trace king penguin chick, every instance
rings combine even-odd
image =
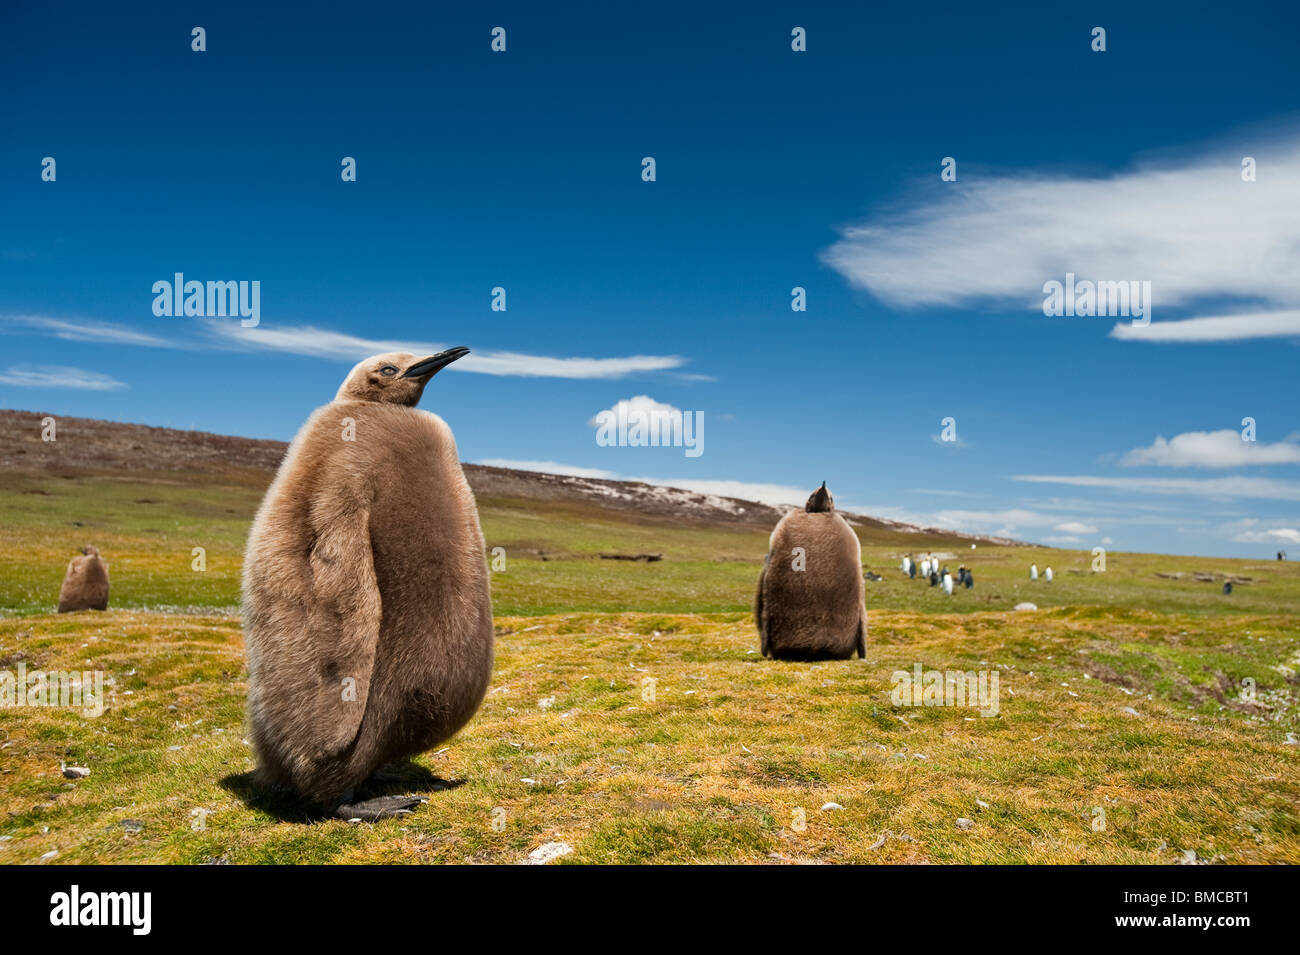
[[[81,549],[82,556],[75,557],[69,562],[60,591],[57,612],[61,613],[91,609],[103,611],[107,609],[109,594],[108,564],[101,558],[98,549],[93,546],[86,546]]]
[[[811,495],[803,511],[793,511],[781,519],[771,535],[769,549],[758,583],[755,612],[763,655],[786,660],[848,659],[855,651],[860,658],[865,656],[867,626],[859,539],[844,519],[834,511],[833,498],[824,484]]]
[[[387,797],[351,804],[356,788],[382,765],[420,753],[453,736],[471,717],[484,698],[493,662],[493,623],[484,545],[474,498],[463,473],[452,432],[437,415],[414,408],[433,374],[469,352],[461,346],[421,360],[408,353],[390,353],[363,360],[352,369],[332,402],[313,413],[294,439],[260,507],[249,536],[243,572],[243,620],[249,668],[248,708],[252,742],[262,784],[287,785],[342,818],[381,818],[411,809],[419,798]]]

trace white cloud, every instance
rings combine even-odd
[[[374,354],[392,351],[403,351],[419,355],[436,353],[449,346],[438,344],[391,340],[374,340],[308,326],[259,326],[245,329],[233,322],[207,324],[208,330],[233,347],[274,350],[307,356],[352,362]],[[677,356],[634,356],[614,358],[562,358],[507,352],[488,351],[472,353],[449,367],[453,370],[498,376],[543,377],[574,379],[619,379],[631,374],[672,369],[684,364],[685,359]]]
[[[1280,171],[1250,183],[1241,181],[1239,151],[1138,167],[1105,177],[1062,175],[975,177],[925,193],[925,198],[842,230],[842,238],[823,252],[823,259],[855,286],[894,306],[954,306],[994,302],[1041,309],[1043,283],[1073,271],[1078,280],[1149,280],[1156,309],[1196,305],[1211,298],[1240,299],[1286,310],[1300,306],[1300,269],[1295,268],[1295,249],[1300,246],[1300,178],[1284,173],[1300,161],[1300,136],[1291,131],[1282,142],[1253,150],[1261,167]],[[1114,337],[1152,341],[1220,340],[1300,333],[1300,316],[1292,310],[1246,315],[1221,315],[1142,327],[1117,326]]]
[[[7,324],[40,330],[62,340],[111,344],[120,344],[153,347],[179,347],[174,343],[163,338],[123,326],[110,323],[94,321],[70,321],[43,316],[24,315],[4,317]]]
[[[244,351],[267,350],[350,363],[381,352],[404,351],[425,356],[442,350],[447,346],[409,341],[372,339],[310,326],[280,326],[262,325],[244,329],[238,322],[206,319],[172,320],[172,329],[197,333],[193,338],[165,338],[113,323],[56,319],[42,316],[8,316],[2,321],[11,328],[26,327],[64,340],[191,350],[211,346]],[[606,358],[557,357],[502,351],[478,351],[449,366],[451,370],[499,376],[616,380],[635,374],[675,370],[687,362],[680,356],[633,356]]]
[[[1078,535],[1088,535],[1097,533],[1097,527],[1076,519],[1067,519],[1062,515],[1021,508],[1000,510],[942,510],[912,521],[927,526],[934,526],[974,533],[990,533],[989,529],[995,527],[991,535],[1002,537],[1019,537],[1034,529],[1051,529],[1062,533],[1057,536],[1047,536],[1042,539],[1048,543],[1077,543],[1080,539]]]
[[[11,366],[6,372],[0,372],[0,383],[19,387],[66,388],[83,390],[104,391],[126,389],[128,385],[105,374],[66,366]]]
[[[1187,343],[1216,342],[1262,338],[1300,336],[1300,310],[1280,310],[1282,311],[1240,313],[1152,323],[1144,327],[1122,322],[1111,328],[1110,336],[1117,339],[1166,343],[1170,342]]]
[[[1300,529],[1289,527],[1281,527],[1264,530],[1255,530],[1249,529],[1259,524],[1258,520],[1244,520],[1228,526],[1224,529],[1230,532],[1235,529],[1240,529],[1231,538],[1234,542],[1245,543],[1262,543],[1275,545],[1280,543],[1300,545]]]
[[[644,412],[647,421],[655,421],[655,415],[681,415],[681,410],[670,404],[660,402],[645,395],[639,395],[631,398],[620,400],[612,407],[598,413],[587,422],[590,427],[598,427],[602,424],[601,416],[612,413],[615,421],[624,420],[631,420],[630,415]]]
[[[1112,477],[1081,475],[1015,475],[1012,480],[1033,483],[1045,483],[1146,493],[1221,498],[1253,498],[1283,500],[1300,500],[1300,483],[1273,479],[1238,476],[1218,478],[1178,478]]]
[[[1186,432],[1168,440],[1158,435],[1151,446],[1131,450],[1118,462],[1123,466],[1153,466],[1183,468],[1228,468],[1255,465],[1300,463],[1300,445],[1292,441],[1265,443],[1243,441],[1240,432],[1230,428],[1212,432]]]
[[[1067,534],[1079,534],[1088,535],[1097,533],[1098,527],[1078,521],[1068,521],[1056,525],[1054,529]]]

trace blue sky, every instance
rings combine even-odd
[[[171,3],[70,11],[7,5],[0,24],[0,406],[285,439],[333,392],[353,361],[393,344],[470,346],[475,353],[434,380],[422,403],[453,425],[465,461],[523,462],[793,502],[825,478],[842,506],[877,515],[1071,546],[1241,556],[1300,550],[1300,414],[1295,389],[1300,329],[1300,69],[1295,5],[1028,5],[997,10],[827,4],[646,5],[614,10],[492,3],[446,12],[425,4],[379,8],[313,4],[271,15],[256,5]],[[636,396],[705,415],[705,451],[597,446],[592,416]],[[179,271],[188,279],[260,282],[260,325],[243,330],[235,318],[156,317],[151,286]],[[1153,319],[1044,316],[1042,284],[1069,273],[1095,281],[1151,281]],[[955,417],[958,442],[938,441],[944,417]],[[791,51],[792,27],[807,28],[807,52]],[[357,159],[357,182],[340,180],[342,157]],[[807,289],[807,312],[790,310],[792,287]],[[191,51],[191,27],[206,28],[207,51]],[[940,181],[942,158],[956,159],[957,181]],[[506,52],[489,49],[494,26],[506,28]],[[655,157],[657,181],[641,180],[642,157]],[[1256,442],[1239,440],[1244,417],[1256,419]],[[1093,27],[1106,28],[1106,52],[1091,50]],[[496,286],[506,289],[507,311],[490,310]],[[56,181],[40,178],[45,156],[56,159]],[[1242,181],[1245,156],[1256,159],[1256,181]]]

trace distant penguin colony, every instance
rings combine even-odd
[[[493,623],[484,542],[473,495],[464,477],[452,432],[438,416],[415,408],[433,374],[469,352],[457,347],[422,360],[408,353],[387,353],[361,362],[350,372],[333,401],[313,413],[293,441],[253,523],[244,563],[243,616],[249,671],[249,717],[260,782],[288,786],[342,818],[376,819],[409,810],[419,799],[395,796],[353,803],[356,791],[378,767],[425,751],[454,734],[473,716],[485,694],[493,663]]]
[[[787,660],[846,659],[855,654],[865,657],[867,623],[859,537],[834,509],[833,498],[824,484],[810,496],[804,510],[791,512],[780,520],[771,535],[769,549],[757,586],[755,614],[763,656]]]
[[[101,557],[98,548],[88,545],[81,549],[82,556],[75,557],[69,562],[59,595],[57,612],[61,613],[85,610],[106,610],[109,598],[109,586],[108,565]]]

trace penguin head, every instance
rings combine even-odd
[[[90,545],[86,545],[80,549],[83,555],[98,557],[99,553],[97,547]]]
[[[358,363],[351,371],[339,389],[334,400],[353,401],[369,401],[414,406],[419,402],[426,384],[441,369],[469,353],[469,349],[462,345],[425,358],[404,352],[393,352],[370,357]]]
[[[833,498],[823,481],[821,487],[812,494],[806,504],[805,511],[812,513],[819,513],[834,512]]]

